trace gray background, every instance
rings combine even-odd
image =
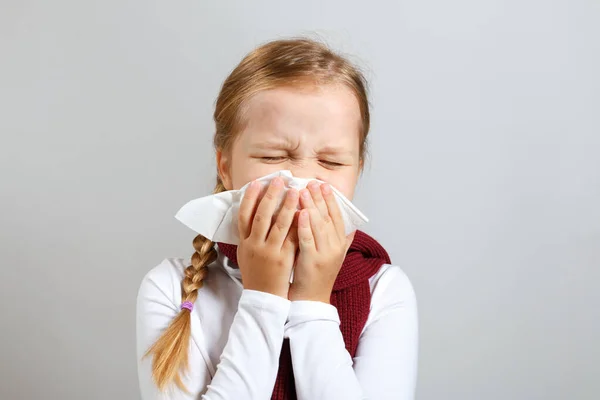
[[[134,342],[134,302],[141,277],[165,257],[191,255],[193,233],[172,217],[187,200],[207,194],[214,183],[214,162],[211,145],[213,104],[222,81],[244,54],[261,42],[288,35],[317,34],[367,69],[373,96],[372,160],[359,186],[356,203],[372,219],[366,230],[380,240],[413,281],[419,302],[421,340],[417,399],[600,399],[600,295],[597,289],[600,273],[600,7],[598,0],[396,1],[134,1],[2,0],[0,9],[1,255],[0,399],[138,399]]]

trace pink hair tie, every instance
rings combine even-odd
[[[189,301],[186,301],[181,304],[181,309],[183,310],[184,308],[189,310],[191,312],[193,308],[193,303]]]

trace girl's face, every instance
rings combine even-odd
[[[240,188],[250,181],[283,169],[290,170],[295,177],[318,179],[329,183],[339,190],[349,199],[353,198],[354,191],[362,165],[359,155],[359,129],[362,123],[358,101],[351,90],[341,85],[307,89],[289,88],[278,88],[260,92],[248,102],[245,116],[246,126],[235,140],[230,153],[217,152],[217,162],[223,183],[228,190]]]

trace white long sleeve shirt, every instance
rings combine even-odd
[[[180,310],[182,273],[190,263],[189,259],[167,258],[149,272],[142,281],[137,300],[137,347],[139,383],[143,400],[270,400],[276,377],[283,338],[289,338],[296,389],[298,400],[340,399],[409,400],[414,398],[417,374],[418,328],[416,298],[410,281],[398,266],[386,264],[370,279],[371,295],[371,308],[353,360],[345,348],[337,309],[332,305],[316,301],[292,301],[267,293],[243,288],[240,270],[220,251],[217,260],[208,267],[209,271],[191,313],[191,339],[189,349],[189,371],[182,379],[189,393],[177,389],[175,385],[163,392],[156,388],[151,375],[151,357],[142,357]]]

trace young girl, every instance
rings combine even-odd
[[[283,399],[393,399],[402,400],[414,398],[417,363],[417,316],[415,295],[408,279],[398,266],[392,265],[385,250],[374,239],[359,230],[345,237],[344,224],[332,192],[331,185],[351,200],[364,163],[370,115],[364,77],[352,64],[323,45],[308,39],[272,41],[250,52],[225,80],[216,103],[214,141],[218,171],[215,192],[238,189],[260,177],[281,170],[290,170],[295,177],[317,179],[326,183],[311,182],[305,190],[289,190],[280,209],[276,203],[284,191],[282,178],[275,178],[264,192],[254,182],[247,190],[239,208],[239,246],[211,242],[199,234],[193,241],[195,251],[190,259],[166,258],[143,278],[137,301],[137,347],[139,380],[143,399],[202,399],[206,400]],[[293,284],[288,281],[294,265]]]

